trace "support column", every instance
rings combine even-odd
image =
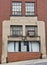
[[[23,25],[23,36],[25,36],[25,25]]]
[[[2,52],[1,63],[6,63],[7,55],[7,40],[6,43],[4,43],[6,42],[2,43]]]
[[[40,37],[40,42],[41,48],[42,58],[46,58],[46,41],[45,37],[46,39],[45,34],[45,22],[43,21],[38,21],[37,26],[38,24],[38,34]]]

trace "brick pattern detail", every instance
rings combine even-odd
[[[14,53],[8,53],[8,62],[12,62],[24,60],[28,60],[35,59],[39,59],[41,57],[41,53],[33,52],[14,52],[16,53],[12,52]]]

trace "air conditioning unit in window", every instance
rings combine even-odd
[[[27,36],[34,36],[34,31],[30,30],[31,31],[27,31]]]

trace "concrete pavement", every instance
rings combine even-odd
[[[44,63],[37,63],[33,65],[47,65],[47,62],[42,62]]]
[[[16,62],[7,63],[1,64],[0,65],[32,65],[36,64],[41,63],[47,63],[47,59],[35,59],[33,60],[29,60]],[[43,65],[44,64],[42,64],[42,65]]]

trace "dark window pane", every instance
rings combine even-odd
[[[13,36],[21,36],[22,34],[22,26],[15,25],[11,25],[10,28],[10,34]]]
[[[29,42],[25,42],[27,43],[27,50],[29,53]]]
[[[19,50],[21,53],[21,42],[19,42]]]
[[[27,46],[27,42],[24,42],[24,45]]]
[[[29,42],[24,42],[24,45],[27,46],[27,51],[29,51]]]

